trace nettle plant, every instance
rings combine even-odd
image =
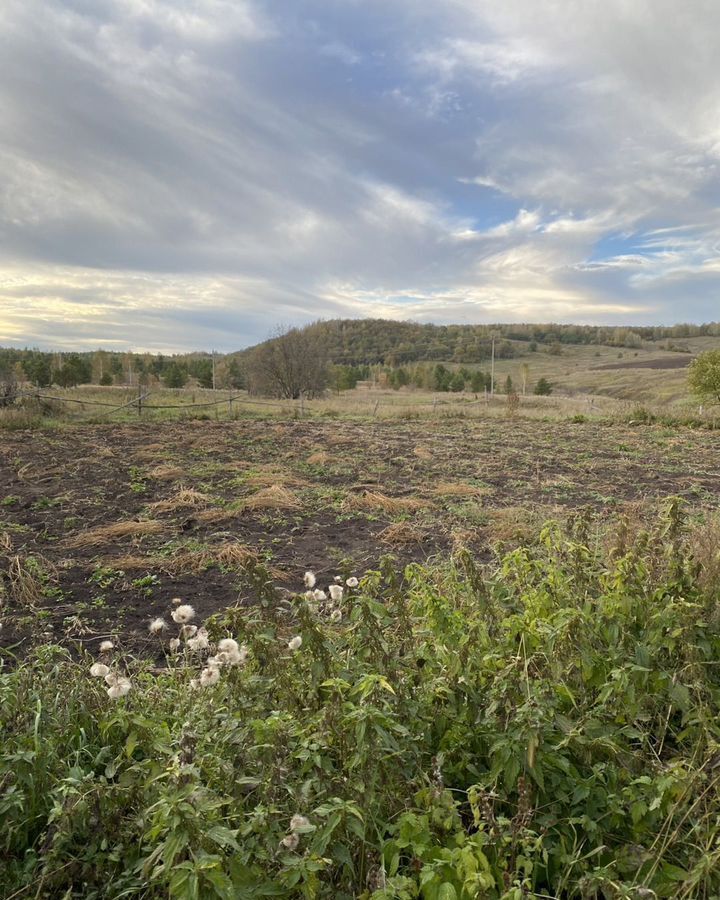
[[[464,551],[447,563],[396,570],[391,559],[361,580],[318,588],[309,572],[304,590],[286,602],[260,565],[253,571],[258,603],[211,618],[191,634],[169,637],[171,625],[154,623],[155,636],[169,647],[167,672],[133,659],[105,661],[121,690],[89,674],[89,661],[73,662],[60,647],[38,647],[26,662],[0,676],[1,881],[10,896],[188,898],[276,897],[465,900],[472,898],[700,898],[720,894],[720,672],[720,615],[717,586],[705,576],[718,548],[690,540],[679,502],[671,501],[651,532],[622,525],[604,542],[582,516],[566,531],[549,523],[532,546],[515,550],[484,570]],[[184,630],[193,616],[178,603],[171,618]],[[213,659],[229,652],[235,663]]]

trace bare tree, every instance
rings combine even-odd
[[[253,392],[288,399],[298,399],[301,395],[310,398],[317,397],[325,390],[328,379],[328,365],[323,347],[311,328],[278,328],[274,336],[269,340],[255,348],[248,361],[246,369],[249,389]]]

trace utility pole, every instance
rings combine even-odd
[[[494,396],[495,376],[494,377],[495,365],[495,338],[493,335],[492,339],[491,360],[491,383],[490,390],[491,396]]]
[[[215,355],[215,351],[213,348],[212,353],[212,388],[214,392],[216,389],[216,376]]]

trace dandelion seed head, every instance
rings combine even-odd
[[[190,604],[184,604],[176,607],[176,608],[172,613],[172,620],[179,624],[185,624],[191,621],[195,615],[195,610]]]
[[[353,576],[346,580],[346,585],[351,588],[354,588],[358,586],[359,582],[357,578]]]
[[[343,582],[342,581],[342,576],[338,575],[334,576],[334,582],[339,583]]]
[[[191,638],[187,641],[187,645],[190,650],[195,651],[206,650],[209,646],[209,636],[207,630],[204,628],[200,628],[197,632],[195,636]]]
[[[335,602],[338,602],[342,600],[343,594],[343,587],[337,584],[334,584],[329,587],[330,598]]]
[[[169,641],[169,649],[174,652],[178,650],[180,646],[181,642],[179,638],[174,638]]]
[[[182,604],[183,602],[181,598],[177,597],[173,598],[172,597],[171,603],[176,606]]]
[[[229,638],[223,638],[218,643],[218,651],[233,654],[239,652],[239,646],[236,640]]]
[[[179,634],[180,638],[184,640],[188,640],[196,635],[198,630],[197,626],[193,625],[185,625],[180,628]]]
[[[205,687],[209,687],[217,684],[220,678],[220,670],[218,666],[210,665],[203,669],[200,675],[200,686]]]
[[[331,622],[336,624],[341,622],[342,618],[342,611],[339,609],[335,609],[331,614],[330,618]]]
[[[302,645],[302,636],[298,635],[290,640],[287,645],[290,650],[295,651],[299,649]]]
[[[163,618],[159,617],[152,620],[149,625],[149,630],[151,634],[156,635],[160,634],[166,630],[168,626],[166,622]]]
[[[296,832],[297,830],[309,827],[311,823],[308,818],[302,815],[298,814],[294,814],[291,819],[289,829],[292,832]]]
[[[326,592],[320,589],[316,589],[313,593],[314,599],[319,602],[324,601],[327,597]]]
[[[110,652],[114,647],[114,643],[109,640],[105,640],[101,642],[99,649],[100,653]]]
[[[110,673],[110,669],[105,665],[101,663],[96,663],[91,666],[90,671],[90,675],[93,677],[100,677],[104,678]]]
[[[306,571],[304,575],[304,583],[306,588],[310,590],[314,588],[316,583],[316,577],[313,571]]]
[[[293,851],[298,847],[300,839],[298,833],[292,832],[282,839],[280,843],[283,848]]]
[[[131,681],[127,678],[120,676],[115,676],[115,681],[107,690],[108,696],[112,699],[118,699],[128,694],[132,686]]]

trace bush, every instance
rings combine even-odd
[[[389,560],[337,603],[342,619],[299,594],[287,613],[262,571],[255,572],[259,605],[235,609],[207,623],[212,641],[231,633],[248,645],[245,665],[224,670],[214,686],[191,689],[196,667],[190,650],[158,674],[138,661],[110,660],[113,667],[126,665],[134,686],[122,699],[109,700],[102,679],[89,678],[89,658],[75,662],[60,648],[40,646],[26,662],[0,676],[0,815],[3,826],[0,880],[9,895],[104,898],[389,898],[662,897],[718,896],[717,842],[720,811],[717,764],[720,741],[720,632],[716,589],[703,590],[702,559],[716,559],[712,546],[693,558],[679,503],[672,501],[651,532],[621,522],[608,549],[593,541],[593,524],[580,517],[567,532],[548,524],[535,545],[510,552],[493,569],[481,570],[465,551],[444,565],[395,571]]]

